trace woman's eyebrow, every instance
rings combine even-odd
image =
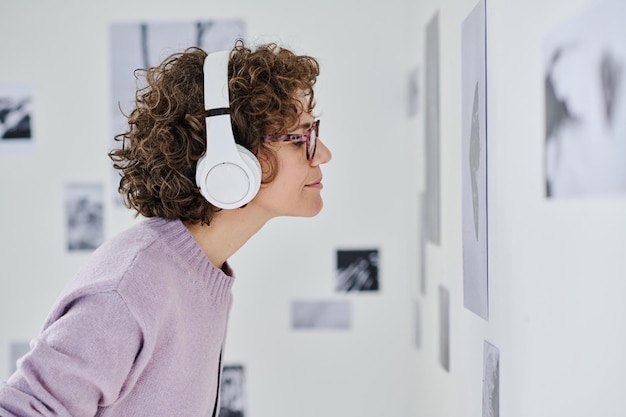
[[[298,127],[308,130],[313,124],[313,122],[305,122],[299,125],[301,126]]]

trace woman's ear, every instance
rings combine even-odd
[[[261,184],[266,184],[272,181],[275,177],[277,172],[278,166],[276,151],[263,144],[262,144],[256,156],[258,160],[261,167],[262,177]]]

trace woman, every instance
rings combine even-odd
[[[208,127],[217,109],[206,109],[203,101],[205,52],[195,47],[167,58],[160,66],[145,70],[147,86],[137,92],[135,109],[128,115],[129,130],[117,137],[124,145],[109,154],[121,173],[120,190],[126,204],[146,219],[101,246],[61,294],[29,353],[19,361],[16,373],[0,386],[0,417],[28,416],[213,416],[217,415],[221,361],[232,294],[233,274],[227,260],[272,217],[283,216],[314,216],[322,209],[320,165],[329,161],[332,154],[317,137],[319,126],[313,115],[314,103],[313,87],[320,70],[315,58],[299,55],[270,43],[252,50],[239,40],[228,58],[229,108],[217,111],[217,117],[230,117],[235,140],[258,160],[261,183],[257,194],[238,208],[221,209],[203,197],[205,182],[196,182],[198,161],[211,155],[212,146],[207,146]]]

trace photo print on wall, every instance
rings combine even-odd
[[[224,19],[197,21],[114,23],[110,25],[110,45],[112,88],[110,147],[119,147],[121,143],[113,141],[114,136],[126,130],[127,124],[124,114],[128,114],[132,108],[137,87],[141,87],[134,75],[135,70],[156,66],[164,59],[174,53],[179,53],[192,46],[201,47],[206,53],[232,49],[237,38],[244,38],[247,25],[240,19]],[[117,204],[121,206],[121,199],[117,192],[119,173],[111,167],[113,188],[115,192],[113,198]]]
[[[408,75],[407,86],[407,115],[409,118],[417,115],[419,107],[419,69],[416,67],[410,70]]]
[[[432,244],[440,245],[440,154],[439,150],[440,146],[440,120],[439,97],[440,92],[439,83],[439,21],[437,12],[427,24],[426,31],[425,61],[426,65],[425,74],[425,101],[426,105],[425,122],[425,207],[427,220],[426,225],[426,237]]]
[[[296,329],[321,330],[348,330],[351,326],[351,305],[349,301],[315,300],[293,300],[291,306],[292,328]]]
[[[0,87],[0,155],[18,152],[28,151],[32,149],[32,131],[33,97],[32,88],[25,86],[14,86],[4,85]]]
[[[245,417],[245,412],[246,406],[244,368],[242,365],[224,365],[221,373],[220,394],[220,404],[219,417]]]
[[[414,317],[414,338],[415,348],[419,351],[422,347],[422,311],[421,304],[416,300],[413,301]]]
[[[337,260],[336,291],[341,292],[374,291],[379,291],[379,251],[376,249],[368,249],[366,250],[337,250]]]
[[[65,185],[64,193],[65,201],[66,227],[66,246],[68,251],[92,250],[96,249],[104,241],[103,218],[103,188],[102,184],[78,184],[72,183]]]
[[[462,27],[462,122],[462,222],[464,306],[485,320],[489,320],[488,295],[488,265],[487,236],[488,226],[487,193],[487,169],[486,64],[486,15],[485,0],[480,0],[464,21]]]
[[[499,417],[499,349],[487,341],[484,341],[483,368],[483,386],[482,409],[482,417]]]
[[[545,107],[545,195],[549,198],[625,196],[626,192],[626,41],[626,26],[623,21],[626,14],[626,3],[621,0],[603,0],[596,2],[581,14],[557,27],[544,41]]]
[[[419,289],[422,295],[426,295],[427,289],[427,271],[426,242],[427,241],[426,232],[427,224],[428,220],[426,215],[425,202],[425,197],[424,193],[420,193],[418,198],[419,200],[419,224],[418,247],[418,255],[416,258],[419,263],[418,268]]]
[[[439,296],[438,300],[439,312],[439,362],[443,369],[449,372],[450,370],[450,299],[449,290],[443,286],[439,286]]]

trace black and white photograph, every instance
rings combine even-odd
[[[624,196],[626,192],[626,41],[626,27],[623,20],[626,15],[626,3],[621,0],[603,0],[595,2],[579,15],[564,22],[553,30],[544,42],[545,130],[545,196],[552,199],[565,198],[590,198]]]
[[[415,348],[419,351],[422,347],[422,308],[420,302],[416,300],[413,301],[414,319],[414,338]]]
[[[419,69],[415,67],[410,70],[408,77],[407,86],[407,116],[410,117],[416,116],[418,114],[419,104]]]
[[[482,410],[482,417],[499,417],[499,349],[490,343],[486,341],[484,343],[484,360],[483,387]]]
[[[67,251],[77,251],[94,250],[104,241],[103,215],[103,184],[71,183],[65,185],[64,194],[65,202]]]
[[[23,356],[30,351],[30,345],[28,341],[12,341],[9,348],[10,358],[9,368],[11,373],[15,372],[17,368],[17,361]]]
[[[337,260],[336,291],[341,292],[379,291],[379,251],[376,249],[366,249],[364,250],[337,250]]]
[[[426,110],[424,123],[425,127],[425,205],[427,220],[426,235],[429,242],[440,245],[440,232],[441,228],[440,219],[440,118],[439,98],[440,94],[439,53],[439,16],[438,11],[428,23],[426,29],[425,62],[426,66],[425,73],[425,103]]]
[[[488,297],[487,228],[487,173],[486,78],[486,27],[485,0],[480,0],[462,23],[462,123],[462,159],[462,222],[464,307],[485,320],[489,319]]]
[[[30,87],[24,86],[18,86],[0,85],[0,154],[10,154],[14,152],[21,152],[30,150],[32,145],[33,94]]]
[[[129,114],[134,102],[136,87],[141,86],[135,76],[135,70],[156,66],[169,55],[180,52],[189,47],[198,46],[208,53],[231,49],[238,38],[244,38],[246,31],[245,22],[240,19],[216,19],[218,20],[162,22],[134,22],[114,23],[110,25],[110,46],[112,87],[111,116],[111,147],[121,146],[112,140],[114,136],[124,131],[127,123],[124,114]],[[121,205],[121,200],[116,190],[119,179],[118,171],[111,169],[115,193],[113,197],[115,202]]]
[[[438,302],[439,312],[439,362],[443,369],[449,372],[450,370],[450,298],[449,291],[446,287],[439,285],[439,292]]]
[[[245,417],[246,402],[245,389],[245,382],[244,367],[241,365],[231,365],[225,364],[221,372],[220,395],[220,404],[219,417]]]
[[[293,329],[325,330],[347,330],[351,329],[352,309],[350,302],[343,300],[339,301],[327,300],[293,300],[291,307],[291,311],[292,325]]]
[[[418,250],[418,255],[416,258],[419,263],[418,268],[419,291],[422,295],[426,295],[427,291],[427,264],[426,249],[427,243],[426,232],[427,224],[426,211],[424,205],[425,198],[424,193],[420,193],[418,198],[419,212]]]

